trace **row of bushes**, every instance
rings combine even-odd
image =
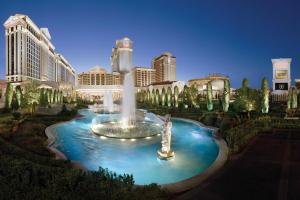
[[[161,191],[157,185],[151,185],[134,189],[134,183],[132,175],[118,175],[101,168],[95,172],[88,172],[73,168],[53,167],[37,164],[22,158],[16,159],[10,156],[2,155],[0,161],[0,199],[31,199],[98,199],[158,199],[165,196],[164,192]]]
[[[240,151],[243,147],[247,145],[251,139],[259,133],[262,132],[269,132],[273,130],[271,129],[300,129],[300,120],[289,120],[281,118],[267,116],[263,116],[253,120],[250,120],[224,132],[224,137],[227,142],[230,149],[231,153],[236,153]]]

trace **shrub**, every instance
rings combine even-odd
[[[203,115],[200,120],[201,122],[208,126],[214,126],[217,120],[217,115],[214,113],[207,113]]]
[[[12,112],[12,116],[13,116],[15,120],[17,120],[21,118],[21,113],[19,112]]]

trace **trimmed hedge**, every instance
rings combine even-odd
[[[225,132],[224,137],[228,144],[231,153],[236,153],[240,151],[242,149],[248,144],[250,140],[260,132],[263,132],[270,131],[275,128],[278,129],[300,129],[300,120],[286,120],[288,119],[278,118],[274,117],[272,118],[268,116],[264,116],[253,120],[250,120],[229,130]]]

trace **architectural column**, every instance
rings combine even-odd
[[[18,44],[17,42],[17,55],[18,55],[17,59],[18,57],[17,61],[18,81],[20,81],[21,73],[22,69],[21,71],[21,55],[22,57],[21,52],[21,33],[18,29],[17,31],[18,34],[17,35]],[[19,29],[20,27],[17,28]]]
[[[5,56],[6,66],[6,75],[10,74],[9,73],[9,53],[8,53],[9,51],[8,46],[8,41],[9,43],[8,38],[8,30],[5,30],[5,48],[6,46],[5,50],[6,48],[5,54],[6,58]]]
[[[17,73],[17,56],[18,58],[17,53],[17,47],[16,49],[17,45],[17,36],[15,28],[13,33],[14,41],[14,75],[18,74]],[[14,80],[15,82],[15,77]]]

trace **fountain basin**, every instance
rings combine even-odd
[[[136,138],[134,139],[143,138],[154,136],[160,133],[162,129],[161,125],[149,122],[144,122],[146,121],[140,122],[136,122],[135,126],[131,127],[123,128],[122,125],[123,125],[121,121],[110,121],[106,122],[103,122],[99,124],[93,125],[91,128],[93,132],[97,135],[114,138],[125,139],[131,139]]]
[[[105,121],[110,118],[117,118],[116,114],[96,114],[87,109],[79,110],[79,114],[84,117],[53,126],[51,133],[55,139],[51,146],[64,154],[68,159],[81,163],[87,170],[98,170],[99,167],[107,168],[111,171],[121,174],[125,173],[132,174],[136,184],[140,185],[145,184],[156,183],[164,185],[167,184],[168,188],[175,191],[182,191],[190,188],[216,170],[226,161],[226,155],[224,150],[219,149],[219,144],[213,136],[213,129],[203,127],[197,123],[181,119],[172,119],[172,148],[176,155],[171,160],[162,160],[158,158],[157,151],[161,146],[161,136],[147,137],[143,139],[117,139],[98,136],[91,131],[92,120],[97,116]],[[188,184],[184,185],[180,184],[180,190],[176,184],[183,181]],[[147,117],[151,117],[151,112]]]

